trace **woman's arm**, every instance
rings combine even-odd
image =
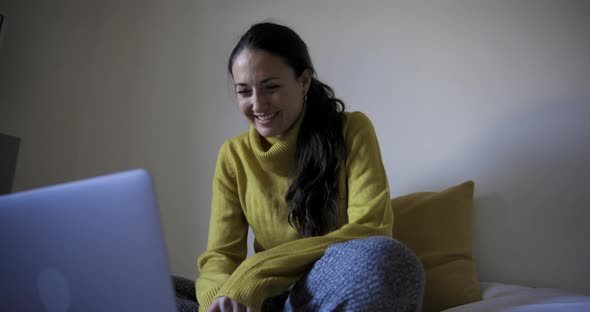
[[[299,239],[256,254],[243,262],[218,292],[217,296],[226,296],[252,308],[256,311],[260,309],[264,299],[282,293],[303,276],[323,254],[328,246],[341,242],[376,235],[391,236],[393,221],[388,184],[375,132],[369,119],[361,113],[352,113],[346,117],[351,119],[344,132],[347,149],[346,165],[345,169],[348,192],[348,223],[339,229],[323,236]]]
[[[207,251],[200,256],[198,262],[200,275],[196,282],[197,299],[200,305],[200,311],[205,311],[213,302],[219,291],[239,265],[245,260],[247,252],[247,235],[248,225],[240,205],[235,180],[234,169],[227,153],[227,143],[221,147],[218,157],[212,187],[212,196],[211,213],[208,238]]]

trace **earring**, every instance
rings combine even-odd
[[[307,101],[307,93],[305,93],[304,96],[303,100],[305,104]]]

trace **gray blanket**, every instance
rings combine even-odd
[[[175,290],[177,307],[179,312],[197,312],[199,305],[196,297],[195,286],[195,282],[189,279],[177,276],[172,276]]]

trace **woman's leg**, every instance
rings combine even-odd
[[[386,237],[377,236],[364,239],[354,240],[330,246],[321,259],[317,261],[306,277],[295,284],[284,306],[285,311],[401,311],[420,311],[425,283],[425,275],[421,264],[415,254],[399,241]]]
[[[186,278],[178,276],[173,276],[173,282],[175,290],[176,298],[177,310],[180,312],[194,312],[198,310],[199,305],[197,301],[195,289],[195,282]]]

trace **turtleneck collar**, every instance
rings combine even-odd
[[[250,126],[249,137],[252,149],[259,163],[265,171],[274,173],[283,176],[288,176],[294,173],[296,166],[296,145],[298,136],[304,115],[306,110],[304,105],[302,112],[293,126],[289,129],[285,135],[280,138],[276,137],[270,137],[266,138],[261,136],[253,125]]]

